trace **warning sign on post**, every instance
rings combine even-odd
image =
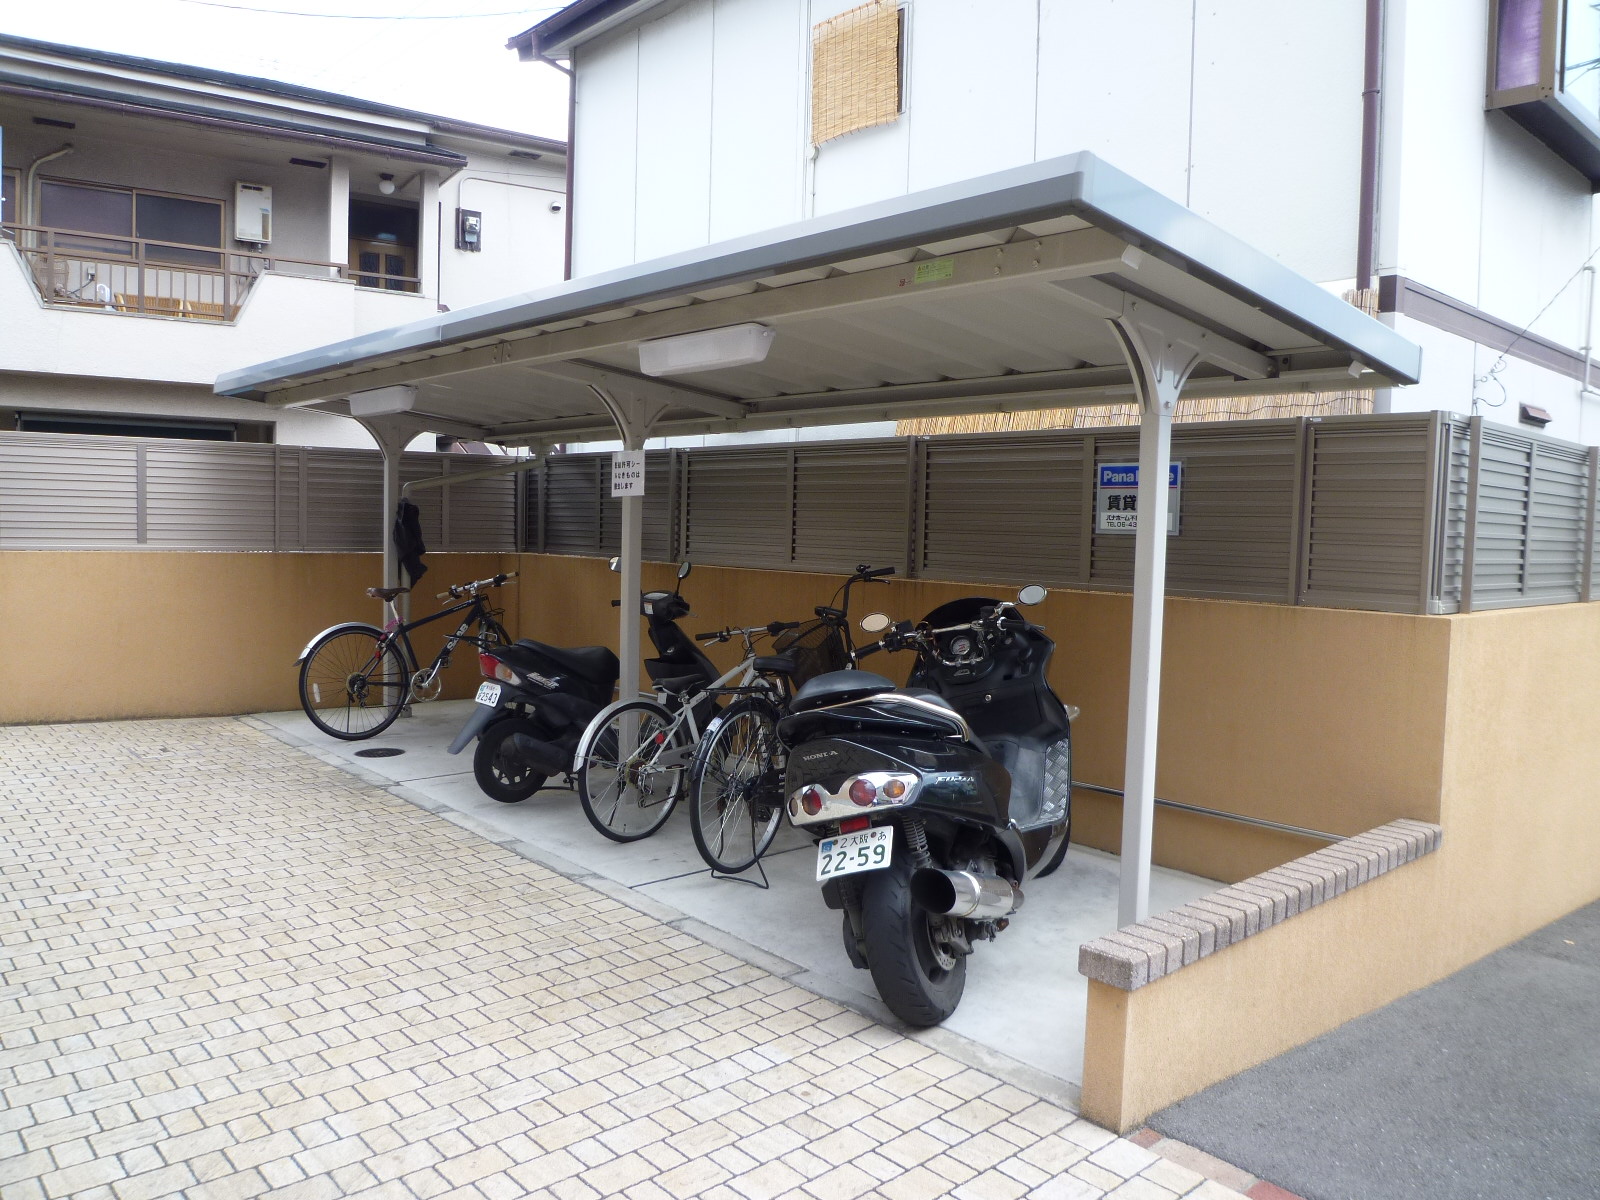
[[[645,495],[645,453],[641,451],[623,451],[612,454],[611,497],[641,496]]]
[[[1131,534],[1137,531],[1139,504],[1139,465],[1135,463],[1099,464],[1096,479],[1096,532],[1103,534]],[[1182,464],[1177,461],[1169,464],[1167,530],[1169,536],[1176,536],[1179,530]]]

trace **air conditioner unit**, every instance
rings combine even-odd
[[[234,221],[234,236],[236,240],[263,245],[271,243],[272,237],[272,190],[270,186],[240,181],[235,183]]]

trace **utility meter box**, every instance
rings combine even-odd
[[[239,241],[265,245],[272,241],[272,190],[270,186],[240,181],[235,183],[234,216],[234,238]]]

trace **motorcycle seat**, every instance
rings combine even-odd
[[[516,646],[532,650],[589,681],[601,684],[614,683],[619,676],[619,662],[613,651],[603,646],[594,646],[570,648],[558,647],[528,639],[519,639]]]
[[[790,706],[791,712],[796,713],[865,698],[872,695],[895,690],[896,686],[891,680],[873,673],[859,670],[842,670],[818,675],[803,685],[796,694]]]

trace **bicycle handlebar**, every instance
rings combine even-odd
[[[863,563],[858,568],[856,573],[858,580],[869,581],[896,574],[896,568],[892,566],[874,569]]]
[[[475,595],[479,590],[489,587],[498,587],[511,580],[517,578],[520,572],[515,571],[508,573],[501,573],[489,578],[459,585],[453,585],[444,592],[436,593],[436,599],[442,600],[460,598],[469,595]]]

